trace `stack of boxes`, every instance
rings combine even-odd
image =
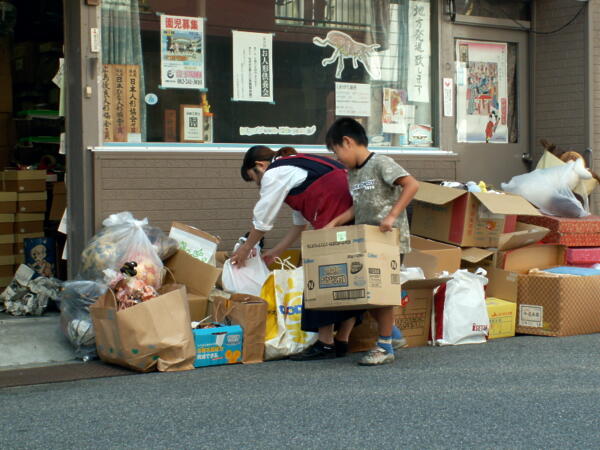
[[[24,246],[24,239],[29,238],[38,238],[44,236],[44,222],[47,205],[46,180],[46,170],[8,170],[0,173],[0,199],[7,199],[2,204],[0,219],[0,245],[4,265],[0,266],[0,277],[6,286],[6,277],[10,283],[17,265],[25,263]]]

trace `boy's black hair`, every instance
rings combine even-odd
[[[332,124],[328,131],[325,139],[326,141],[326,145],[329,150],[333,150],[333,146],[342,144],[344,136],[351,138],[359,145],[368,146],[368,139],[365,130],[361,124],[352,118],[345,117],[337,120]]]

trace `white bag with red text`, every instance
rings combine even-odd
[[[447,282],[443,312],[443,329],[442,338],[436,339],[436,345],[455,345],[477,343],[485,343],[490,324],[486,304],[484,287],[488,281],[485,270],[480,268],[474,273],[464,270],[458,270],[452,275],[452,279]]]

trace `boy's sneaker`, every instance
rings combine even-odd
[[[391,353],[380,347],[376,345],[376,347],[369,351],[358,363],[359,365],[368,366],[381,365],[391,363],[393,362],[395,358],[393,353]]]
[[[406,338],[402,337],[397,339],[392,339],[392,346],[394,350],[398,350],[404,348],[406,348],[408,345]]]
[[[336,357],[336,350],[334,345],[327,345],[317,339],[316,343],[306,349],[302,352],[298,354],[290,356],[290,359],[296,361],[301,361],[318,360],[334,358]]]

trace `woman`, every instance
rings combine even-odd
[[[293,227],[281,241],[272,249],[264,254],[264,259],[268,264],[290,246],[310,224],[315,229],[322,228],[353,205],[349,191],[347,173],[343,165],[330,158],[315,155],[299,154],[292,147],[284,147],[276,152],[265,146],[254,146],[247,151],[241,169],[241,176],[246,181],[254,181],[260,188],[260,198],[254,208],[253,227],[246,242],[231,257],[232,263],[242,266],[257,242],[271,229],[283,203],[287,203],[293,210]],[[295,360],[311,360],[331,358],[346,355],[349,335],[361,313],[360,311],[320,311],[303,309],[302,320],[302,330],[318,332],[318,341],[302,353],[290,357]],[[334,325],[338,330],[334,340]]]

